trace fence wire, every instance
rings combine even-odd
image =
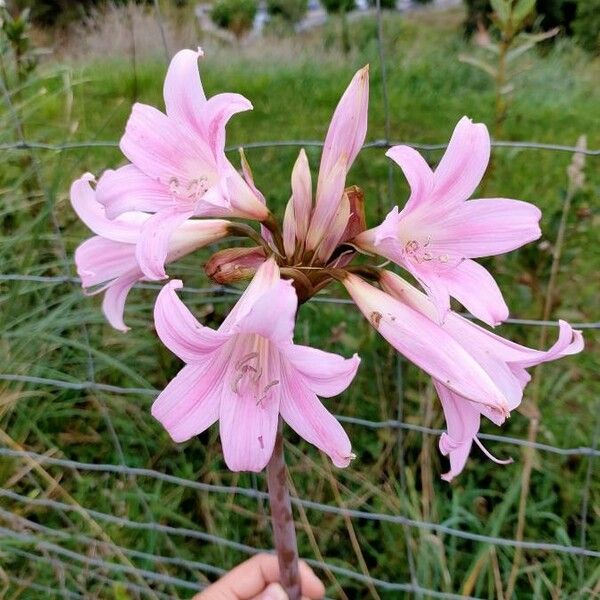
[[[99,409],[110,432],[119,464],[91,463],[0,445],[0,456],[5,460],[23,460],[48,469],[61,469],[75,477],[84,472],[127,477],[133,483],[136,496],[145,507],[148,521],[140,521],[48,498],[35,489],[29,494],[23,495],[4,487],[0,488],[0,496],[22,507],[23,514],[16,508],[10,511],[0,507],[0,560],[0,585],[12,585],[14,589],[25,589],[44,596],[76,599],[88,597],[84,582],[89,578],[113,589],[116,582],[136,597],[173,598],[162,589],[200,591],[205,587],[198,574],[205,578],[221,575],[225,571],[219,566],[175,556],[166,556],[120,545],[73,530],[52,528],[25,516],[36,507],[66,515],[73,513],[130,530],[160,533],[170,541],[172,537],[189,538],[248,555],[269,551],[195,528],[169,525],[157,521],[147,506],[138,479],[152,480],[205,494],[235,495],[265,501],[269,496],[257,488],[206,483],[147,468],[134,467],[127,464],[106,404],[99,398]],[[411,531],[428,532],[496,547],[519,548],[538,553],[554,552],[580,558],[600,558],[600,551],[588,548],[586,535],[594,460],[599,456],[600,418],[589,447],[562,447],[508,436],[480,433],[481,439],[537,450],[564,457],[583,457],[588,459],[582,498],[579,546],[532,540],[520,540],[466,531],[449,525],[370,510],[351,509],[298,497],[293,498],[294,505],[311,511],[345,517],[353,520],[385,523],[403,527],[411,581],[387,581],[323,560],[307,559],[313,567],[357,583],[383,590],[430,598],[480,600],[474,597],[426,588],[419,584],[412,552]],[[118,396],[156,397],[158,389],[117,386],[96,381],[94,361],[87,324],[83,321],[81,329],[87,352],[87,376],[79,381],[0,372],[0,380],[32,386],[86,392],[101,392]],[[55,143],[26,139],[17,113],[12,105],[10,92],[4,88],[3,93],[18,135],[16,140],[0,144],[2,152],[31,152],[41,189],[45,191],[35,153],[41,151],[58,153],[97,148],[117,148],[119,142],[112,140],[70,141]],[[385,149],[401,143],[426,152],[443,151],[449,144],[392,141],[382,17],[380,0],[376,0],[377,36],[384,108],[384,137],[366,143],[363,149]],[[398,391],[398,419],[375,421],[347,415],[335,415],[341,422],[358,427],[395,430],[398,437],[399,465],[404,465],[402,434],[406,431],[439,436],[441,430],[403,421],[402,364],[397,364]],[[71,274],[72,266],[65,252],[61,229],[51,210],[51,225],[61,250],[62,275],[0,273],[0,283],[27,282],[38,285],[80,285],[80,280]],[[583,150],[575,146],[534,141],[492,140],[492,147],[500,149],[578,153],[591,157],[600,157],[600,148]],[[42,585],[33,578],[17,577],[2,565],[14,557],[48,566],[56,573],[57,587]],[[266,140],[230,146],[225,150],[232,152],[240,148],[257,150],[281,147],[323,147],[322,140]],[[225,286],[209,286],[201,288],[184,287],[183,292],[201,295],[202,302],[232,302],[241,291]],[[153,0],[154,13],[166,61],[171,56],[159,0]],[[536,327],[558,326],[556,321],[510,318],[508,324]],[[350,304],[347,299],[322,295],[315,298],[316,302]],[[591,331],[600,329],[600,322],[573,323],[575,328]],[[161,284],[138,283],[135,288],[160,290]],[[393,177],[388,169],[388,196],[392,197]],[[109,559],[124,555],[130,562],[126,564]],[[152,570],[140,567],[138,560],[157,567]],[[71,549],[74,543],[86,550],[82,553]],[[168,567],[177,569],[178,576],[165,571]]]

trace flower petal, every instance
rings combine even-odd
[[[120,144],[121,151],[133,164],[150,177],[174,188],[173,193],[183,198],[196,189],[199,178],[204,177],[205,187],[211,187],[214,183],[216,175],[216,167],[212,153],[206,142],[199,135],[193,136],[152,106],[136,103],[133,108]]]
[[[120,219],[112,220],[107,218],[104,207],[97,201],[96,193],[90,185],[94,178],[90,173],[86,173],[80,178],[74,181],[70,189],[70,199],[73,208],[81,220],[96,234],[111,240],[128,243],[135,243],[139,236],[142,224],[149,216],[140,213],[132,213]]]
[[[75,260],[77,271],[84,288],[100,285],[132,271],[137,271],[141,279],[143,275],[138,266],[135,254],[135,245],[117,242],[99,236],[95,236],[81,243],[75,251]]]
[[[317,189],[321,189],[325,180],[342,158],[348,170],[363,145],[367,129],[369,90],[369,69],[368,64],[356,73],[341,98],[335,110],[325,139],[320,167]],[[320,194],[317,190],[317,204],[323,200],[319,200]]]
[[[455,268],[444,272],[444,280],[449,294],[458,300],[473,315],[491,326],[495,326],[506,320],[509,314],[508,308],[502,296],[500,289],[492,276],[485,268],[470,259],[466,259]]]
[[[267,351],[269,355],[266,361],[261,364],[263,381],[272,382],[265,396],[258,400],[254,395],[244,390],[243,386],[236,391],[235,384],[237,379],[236,364],[239,356],[234,353],[229,362],[229,367],[222,390],[220,408],[220,435],[225,461],[231,471],[248,471],[259,472],[266,466],[272,454],[278,425],[281,389],[281,372],[278,351],[268,346]]]
[[[96,195],[97,201],[105,206],[107,218],[112,219],[123,213],[130,211],[156,212],[174,206],[175,202],[174,196],[169,191],[167,186],[149,177],[134,165],[128,164],[116,170],[106,170],[98,181],[96,188]]]
[[[142,271],[147,278],[153,280],[166,279],[165,264],[169,250],[169,243],[176,229],[194,214],[192,212],[173,209],[167,209],[153,215],[143,226],[140,237],[136,246],[136,257]]]
[[[224,363],[214,360],[207,360],[201,364],[186,365],[159,395],[153,404],[151,410],[152,414],[165,428],[175,442],[183,442],[202,432],[216,422],[219,415],[220,389],[222,385]]]
[[[297,434],[327,454],[331,459],[335,466],[343,468],[348,466],[352,458],[351,445],[349,438],[340,424],[335,418],[323,405],[312,391],[305,385],[294,369],[288,366],[284,371],[282,381],[283,387],[281,397],[280,411],[282,417]]]
[[[166,347],[186,363],[191,363],[205,360],[206,356],[214,352],[230,339],[230,336],[201,325],[174,291],[183,287],[181,280],[172,280],[161,289],[156,300],[154,310],[154,321],[157,334]]]
[[[177,52],[171,61],[164,82],[163,92],[167,115],[183,124],[200,130],[198,115],[203,110],[206,103],[206,98],[200,78],[198,66],[198,59],[204,55],[199,47],[197,51],[186,49]]]
[[[477,407],[454,393],[443,385],[434,381],[434,384],[443,407],[447,425],[447,433],[442,434],[439,441],[440,452],[445,456],[450,456],[450,471],[442,475],[442,479],[448,482],[461,473],[465,466],[472,446],[473,440],[479,431],[480,423],[480,413]]]
[[[467,199],[472,195],[483,177],[489,161],[491,145],[488,131],[486,125],[473,123],[468,117],[463,117],[456,126],[446,151],[434,173],[434,188],[431,201],[442,203],[447,207]]]
[[[236,329],[240,332],[257,334],[270,340],[275,344],[282,344],[291,343],[293,336],[297,306],[297,297],[291,280],[280,280],[272,287],[255,301],[250,309],[238,323]]]
[[[137,270],[130,273],[122,275],[113,282],[107,288],[103,299],[102,310],[110,325],[116,329],[125,332],[129,330],[123,321],[124,307],[127,296],[134,284],[141,279],[141,273]]]
[[[510,199],[479,199],[466,202],[455,209],[449,217],[439,227],[435,237],[435,246],[447,248],[449,252],[472,258],[502,254],[513,250],[540,237],[539,221],[542,213],[534,204]]]
[[[291,199],[286,206],[283,223],[283,236],[284,250],[287,257],[289,260],[293,257],[295,249],[296,233],[296,226],[293,202]]]
[[[307,156],[305,150],[301,149],[293,168],[291,179],[292,197],[294,208],[294,214],[296,222],[296,236],[299,242],[305,240],[308,229],[310,217],[312,209],[312,183],[310,169]]]
[[[355,275],[347,275],[342,282],[361,311],[377,331],[404,356],[455,392],[473,401],[488,405],[504,413],[508,412],[506,399],[490,377],[462,345],[441,327],[424,315],[382,291],[368,284]]]
[[[361,359],[355,353],[352,358],[346,359],[339,355],[303,345],[292,345],[284,351],[285,357],[305,383],[309,390],[320,396],[331,397],[340,394],[349,386],[356,374]]]
[[[421,154],[411,147],[403,145],[399,145],[391,148],[386,152],[386,156],[392,159],[402,170],[408,182],[411,192],[410,196],[406,204],[406,208],[410,209],[422,202],[427,201],[433,189],[434,183],[434,176],[431,169]]]
[[[268,258],[258,269],[252,280],[236,304],[226,317],[218,331],[228,332],[232,330],[238,323],[242,321],[260,297],[275,286],[280,280],[280,273],[279,268],[274,258]]]
[[[214,96],[208,100],[203,108],[202,117],[202,122],[206,139],[213,152],[216,159],[219,160],[224,157],[225,139],[225,128],[230,118],[237,113],[252,110],[253,107],[250,101],[242,95],[235,93],[222,93]]]

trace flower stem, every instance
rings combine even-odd
[[[267,466],[267,474],[269,497],[271,509],[274,540],[279,563],[280,581],[290,600],[301,600],[301,589],[298,562],[298,553],[294,523],[288,486],[286,482],[286,468],[283,447],[282,425],[280,421],[272,456]]]

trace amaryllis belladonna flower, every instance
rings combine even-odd
[[[175,441],[182,442],[200,433],[218,420],[225,461],[231,470],[260,471],[265,467],[273,451],[279,415],[301,436],[328,454],[336,466],[346,467],[352,458],[350,441],[339,423],[324,407],[316,396],[332,397],[344,391],[352,380],[359,365],[359,357],[345,359],[337,355],[293,343],[297,298],[291,281],[281,279],[277,263],[271,258],[261,265],[249,286],[217,331],[200,325],[174,292],[182,283],[172,280],[161,290],[155,305],[155,322],[157,333],[165,345],[187,364],[153,403],[152,413],[163,425]]]
[[[198,58],[203,55],[201,51],[181,50],[171,61],[164,84],[165,114],[151,106],[138,103],[134,106],[119,147],[131,163],[114,171],[106,171],[99,180],[97,189],[98,199],[105,206],[109,219],[129,210],[156,213],[144,223],[136,252],[139,266],[148,279],[165,279],[164,263],[171,235],[183,222],[192,217],[240,217],[262,221],[268,218],[269,211],[225,156],[225,126],[233,114],[253,108],[250,102],[240,94],[224,93],[206,99],[198,73]]]
[[[127,212],[112,220],[106,217],[104,208],[97,200],[95,191],[92,187],[93,175],[87,173],[73,183],[71,187],[70,197],[73,208],[79,217],[96,235],[83,242],[75,252],[76,267],[84,288],[88,293],[95,294],[105,291],[102,307],[105,315],[110,324],[117,329],[124,331],[128,329],[123,320],[124,305],[131,287],[137,282],[146,278],[136,259],[136,247],[140,242],[142,229],[151,215],[140,212]],[[219,240],[228,234],[229,223],[225,220],[213,219],[193,219],[180,224],[170,237],[164,262],[172,262],[197,249]]]
[[[452,311],[447,314],[443,324],[436,323],[437,309],[431,299],[399,276],[388,271],[382,271],[379,281],[384,291],[375,288],[355,276],[346,277],[344,283],[358,306],[376,329],[400,352],[431,375],[442,404],[448,429],[440,438],[440,452],[450,457],[450,471],[442,476],[447,481],[458,475],[465,465],[474,441],[488,457],[502,463],[487,451],[477,437],[482,414],[498,425],[503,424],[507,416],[520,404],[524,389],[530,378],[527,368],[579,352],[583,349],[583,339],[581,333],[572,329],[565,321],[559,321],[560,333],[556,342],[547,352],[531,349],[505,339],[481,327]]]
[[[490,157],[490,140],[486,125],[474,123],[464,116],[457,124],[447,149],[434,172],[419,153],[407,146],[394,146],[386,154],[401,167],[410,185],[411,194],[403,210],[394,207],[382,224],[359,235],[353,242],[360,247],[390,259],[410,272],[425,288],[437,307],[441,321],[450,308],[450,296],[456,298],[476,317],[493,326],[508,318],[508,309],[492,274],[471,259],[505,253],[540,237],[539,221],[541,216],[540,210],[530,203],[503,198],[468,200],[482,179]]]

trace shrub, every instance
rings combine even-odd
[[[355,0],[321,0],[321,3],[329,14],[341,14],[346,13],[352,11],[356,7]]]
[[[380,5],[381,9],[388,9],[392,10],[396,8],[396,6],[397,0],[380,0]],[[377,0],[369,0],[369,6],[374,7],[378,6],[377,5]]]
[[[258,6],[256,0],[217,0],[214,4],[211,13],[211,18],[217,26],[230,31],[239,39],[251,29],[256,15]]]
[[[267,11],[271,17],[275,17],[288,23],[294,25],[303,19],[307,12],[308,6],[308,0],[267,0]]]
[[[562,28],[565,33],[570,34],[572,21],[575,17],[575,12],[577,4],[577,0],[536,0],[536,11],[541,29],[548,30],[558,26]],[[491,22],[490,18],[493,12],[490,0],[463,0],[467,10],[466,20],[464,24],[466,33],[470,35],[477,30],[479,22],[486,28],[490,27]],[[579,0],[581,4],[588,4],[588,0]],[[593,0],[590,4],[594,4]]]
[[[600,54],[600,0],[578,0],[576,13],[576,17],[573,23],[573,30],[574,36],[578,44],[583,48],[596,54]]]

